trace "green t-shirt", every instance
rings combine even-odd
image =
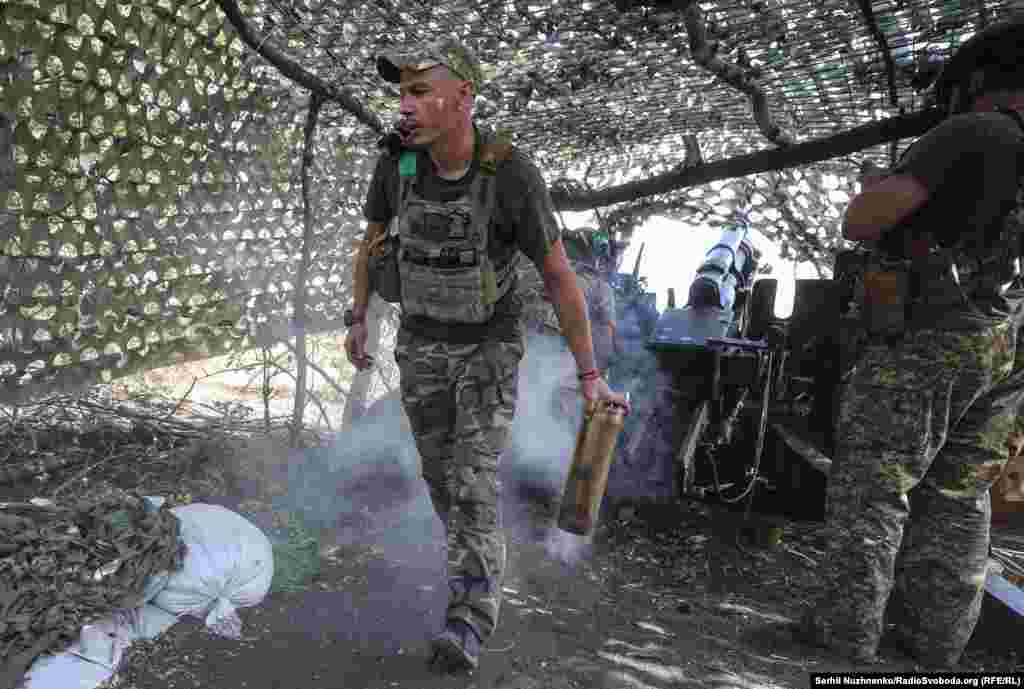
[[[491,223],[488,253],[498,269],[521,252],[540,269],[550,246],[560,235],[547,187],[536,165],[522,151],[516,150],[498,166],[495,206]],[[521,323],[522,301],[514,284],[511,290],[496,304],[494,316],[485,324],[450,324],[419,316],[402,318],[402,327],[416,334],[456,344],[468,344],[486,341],[516,341],[522,337]],[[477,150],[469,170],[460,180],[450,181],[438,176],[429,154],[425,151],[418,153],[414,189],[419,196],[432,202],[448,202],[465,195],[479,171],[479,150],[482,136],[477,132]],[[368,221],[388,223],[395,214],[399,189],[397,158],[385,152],[379,159],[371,181],[363,215]]]
[[[952,245],[965,233],[985,233],[1002,220],[1016,203],[1024,152],[1021,128],[1009,116],[993,112],[972,112],[947,119],[916,141],[894,169],[893,174],[909,174],[929,191],[929,201],[905,223],[910,227],[929,231],[943,245]],[[880,242],[880,247],[892,255],[904,255],[900,232],[887,232]]]

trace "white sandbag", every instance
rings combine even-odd
[[[39,657],[29,669],[23,685],[25,689],[93,689],[110,678],[120,664],[127,649],[134,640],[156,638],[176,622],[177,617],[151,604],[147,604],[133,610],[119,612],[110,617],[84,627],[80,636],[64,653]]]
[[[170,578],[170,572],[162,572],[157,574],[152,575],[147,579],[143,593],[142,602],[147,603],[151,602],[163,589],[167,584]]]
[[[146,604],[133,610],[122,612],[118,616],[122,624],[128,627],[130,631],[130,637],[132,641],[153,639],[158,637],[177,622],[179,617],[152,604]]]
[[[206,626],[217,634],[231,638],[239,638],[241,634],[241,621],[235,609],[255,605],[261,602],[268,592],[274,573],[272,545],[266,535],[256,526],[237,513],[216,505],[193,504],[175,508],[171,511],[180,519],[181,537],[187,548],[182,569],[172,574],[166,584],[153,600],[153,604],[175,615],[205,616]]]
[[[30,667],[23,685],[24,689],[93,689],[109,679],[114,674],[113,670],[103,665],[91,662],[69,652],[65,652],[58,654],[39,657]]]

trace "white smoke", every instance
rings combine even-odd
[[[547,337],[531,337],[527,344],[527,350],[520,366],[516,416],[511,438],[511,451],[505,461],[510,461],[515,469],[513,473],[516,478],[553,482],[560,484],[567,472],[574,442],[573,432],[566,419],[558,418],[554,412],[554,402],[560,379],[565,375],[567,364],[570,372],[575,370],[571,355],[559,339]]]
[[[290,462],[287,494],[275,500],[277,508],[300,512],[309,525],[330,528],[344,542],[372,539],[400,543],[443,537],[443,528],[435,514],[421,472],[420,459],[398,396],[394,393],[377,402],[351,430],[337,436],[331,446],[297,452]],[[559,531],[555,519],[575,444],[575,431],[568,419],[555,415],[554,400],[560,378],[576,368],[564,342],[555,338],[531,338],[519,370],[517,410],[509,448],[501,460],[503,528],[532,534],[532,538],[544,543],[551,557],[572,565],[584,556],[587,540]],[[537,511],[547,514],[547,522],[538,523]],[[545,505],[539,510],[528,506]]]
[[[502,474],[509,477],[510,489],[527,499],[551,499],[556,506],[560,501],[574,450],[577,429],[570,426],[570,421],[556,413],[555,398],[560,380],[568,373],[576,371],[574,361],[562,338],[532,337],[527,342],[527,351],[520,367],[517,410],[510,451],[502,461],[508,463]],[[546,533],[543,542],[549,556],[571,566],[584,557],[588,540],[559,530],[554,520],[543,526]],[[578,398],[575,404],[583,405]]]
[[[544,544],[548,556],[568,566],[575,566],[587,557],[588,551],[592,536],[581,536],[563,531],[555,527],[549,532]]]

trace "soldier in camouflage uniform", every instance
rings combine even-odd
[[[888,612],[894,642],[925,664],[947,666],[957,663],[975,627],[982,600],[989,546],[990,489],[1008,459],[1007,441],[1024,391],[1024,370],[1014,367],[1023,295],[1014,263],[1023,229],[1020,189],[1024,143],[1020,113],[1024,108],[1024,79],[1019,67],[1024,57],[1024,23],[1019,19],[990,27],[967,42],[945,68],[935,88],[940,103],[951,116],[914,144],[890,176],[872,181],[850,205],[843,225],[846,239],[875,242],[863,276],[862,303],[868,339],[841,396],[834,463],[829,479],[828,552],[824,593],[797,630],[804,638],[863,662],[875,658]]]
[[[507,447],[516,404],[518,367],[524,348],[515,266],[524,254],[540,271],[578,366],[583,398],[626,404],[622,396],[614,395],[597,373],[585,303],[564,253],[545,183],[533,162],[519,151],[479,130],[473,122],[473,103],[482,82],[480,66],[469,50],[450,39],[377,59],[382,78],[399,85],[401,125],[385,138],[364,209],[368,232],[354,263],[354,307],[346,313],[348,359],[359,369],[367,368],[365,312],[371,286],[383,297],[399,301],[403,312],[395,350],[403,405],[415,439],[430,497],[447,533],[449,601],[443,631],[434,640],[432,662],[447,672],[477,666],[481,643],[493,633],[498,619],[507,553],[499,515],[498,459]],[[391,272],[370,270],[372,265],[394,266]]]

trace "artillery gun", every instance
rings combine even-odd
[[[824,514],[825,488],[833,442],[836,393],[844,363],[844,335],[853,288],[848,277],[856,265],[855,255],[840,255],[834,280],[796,280],[793,315],[784,319],[774,317],[777,280],[755,278],[759,257],[749,240],[747,223],[741,217],[734,228],[725,231],[706,255],[690,287],[685,307],[665,309],[646,347],[656,357],[659,385],[670,385],[674,407],[671,416],[680,426],[672,460],[676,495],[797,518],[820,519]],[[634,433],[642,434],[654,431],[641,422]],[[637,447],[627,439],[624,448]]]

